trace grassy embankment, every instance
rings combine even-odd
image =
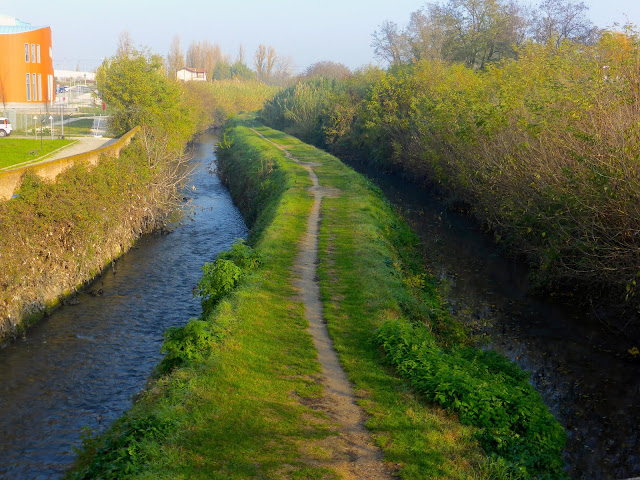
[[[220,170],[252,228],[252,250],[239,246],[207,267],[198,292],[203,293],[203,314],[182,328],[169,330],[165,342],[166,358],[158,369],[160,374],[131,410],[105,434],[88,442],[72,478],[338,478],[326,466],[331,453],[328,440],[337,433],[328,420],[312,408],[314,399],[322,394],[317,378],[319,368],[303,314],[303,308],[292,284],[291,269],[311,206],[308,174],[248,128],[252,126],[301,160],[322,163],[315,169],[322,185],[341,189],[340,197],[325,200],[322,210],[319,275],[325,316],[338,353],[363,407],[370,416],[368,425],[386,460],[397,466],[401,478],[562,478],[560,452],[565,436],[527,381],[526,375],[501,357],[464,347],[464,334],[451,321],[433,279],[425,274],[414,248],[417,240],[375,187],[333,157],[284,134],[246,120],[226,133],[220,151]],[[467,426],[438,406],[453,409]],[[410,384],[394,375],[394,370],[410,380]]]
[[[0,169],[6,168],[18,164],[34,160],[39,158],[67,145],[73,141],[70,140],[54,139],[56,140],[45,139],[42,143],[42,152],[41,149],[41,139],[4,138],[0,142]],[[37,153],[28,153],[36,150]]]
[[[269,125],[297,135],[340,156],[355,157],[385,170],[401,170],[418,181],[440,186],[459,205],[463,204],[501,240],[528,257],[537,286],[552,293],[578,294],[628,307],[628,314],[621,316],[620,328],[624,328],[640,309],[640,295],[636,295],[640,278],[640,172],[637,161],[640,148],[640,129],[636,120],[640,101],[640,42],[637,33],[604,33],[598,43],[588,46],[566,42],[559,46],[531,44],[520,47],[517,60],[508,60],[488,66],[485,70],[474,70],[458,64],[424,60],[384,71],[372,69],[356,72],[351,78],[336,80],[310,78],[281,92],[264,108],[263,115]]]

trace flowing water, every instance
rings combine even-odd
[[[100,431],[131,406],[133,397],[141,390],[161,355],[162,334],[168,327],[182,324],[201,313],[199,300],[194,298],[192,292],[201,274],[200,267],[247,233],[243,219],[216,175],[208,171],[214,158],[215,136],[203,133],[195,143],[194,162],[197,166],[184,195],[192,200],[190,214],[168,235],[154,234],[143,236],[132,250],[116,262],[115,269],[108,269],[70,304],[59,309],[27,333],[26,337],[0,351],[0,479],[42,479],[59,478],[74,459],[74,447],[79,446],[84,428]]]
[[[398,176],[385,174],[355,163],[354,168],[370,177],[399,208],[421,238],[432,271],[448,285],[448,295],[453,313],[468,324],[483,344],[500,352],[532,374],[532,382],[556,417],[565,427],[569,437],[565,457],[572,478],[593,480],[620,479],[640,476],[640,363],[627,352],[635,345],[634,340],[612,332],[590,306],[558,304],[528,295],[529,286],[527,266],[507,257],[504,251],[467,216],[447,209],[443,201],[431,192],[408,182]]]

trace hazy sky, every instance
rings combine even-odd
[[[279,55],[291,57],[297,73],[316,61],[331,60],[343,63],[352,68],[375,62],[371,45],[371,35],[384,20],[393,20],[403,27],[407,23],[410,13],[422,7],[427,2],[415,0],[331,0],[315,1],[293,0],[207,0],[111,0],[104,2],[93,2],[73,0],[22,0],[18,2],[5,2],[0,14],[9,15],[38,26],[44,25],[52,28],[55,68],[93,70],[105,58],[114,54],[120,32],[128,30],[135,45],[149,47],[153,52],[166,56],[174,35],[179,35],[185,52],[190,42],[207,40],[220,45],[225,53],[235,57],[240,44],[244,45],[246,61],[250,64],[255,50],[260,43],[274,46]],[[640,0],[583,0],[589,8],[589,17],[599,28],[628,20],[640,26]],[[534,5],[537,0],[527,0]]]

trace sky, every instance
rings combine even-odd
[[[419,0],[324,0],[318,1],[290,0],[111,0],[104,2],[91,2],[75,0],[22,0],[3,3],[0,14],[12,16],[36,26],[50,26],[52,30],[55,69],[93,71],[105,58],[114,55],[121,32],[128,31],[135,45],[148,48],[154,53],[166,56],[174,36],[178,35],[185,52],[191,42],[207,40],[222,47],[223,52],[235,59],[240,45],[244,46],[246,63],[250,66],[253,55],[259,44],[272,45],[280,56],[289,57],[296,73],[301,72],[315,62],[329,60],[342,63],[353,69],[376,62],[371,46],[372,34],[385,20],[395,21],[401,28],[407,24],[410,14],[427,3]],[[597,27],[610,27],[616,22],[640,25],[640,0],[582,0],[589,7],[588,16]],[[536,0],[522,0],[522,3],[536,4]]]

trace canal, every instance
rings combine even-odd
[[[134,396],[141,390],[161,356],[162,333],[169,327],[183,324],[200,313],[200,302],[191,294],[201,274],[201,266],[229,247],[235,239],[246,237],[247,229],[227,190],[215,174],[214,134],[206,133],[198,137],[194,143],[193,174],[185,191],[185,214],[179,225],[168,234],[144,235],[133,248],[82,292],[28,332],[26,336],[0,351],[0,479],[53,479],[61,477],[72,462],[84,431],[101,431],[131,406]]]

